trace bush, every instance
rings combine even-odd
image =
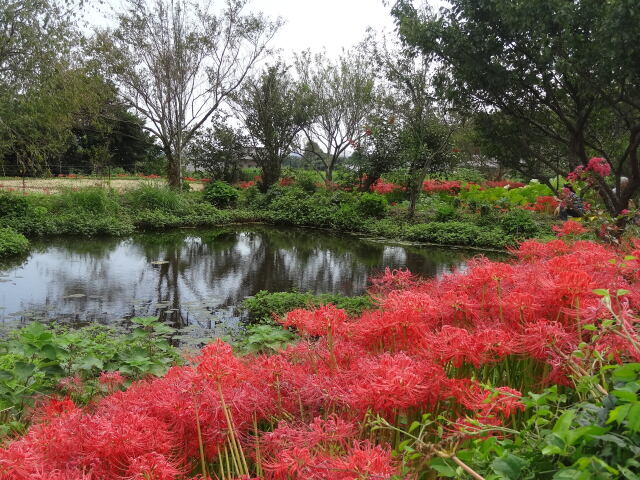
[[[513,244],[513,238],[507,235],[500,228],[486,229],[470,223],[456,221],[454,222],[433,222],[425,224],[420,224],[412,226],[407,229],[407,236],[413,240],[446,245],[474,246],[481,247],[503,247]]]
[[[239,193],[237,189],[226,183],[221,181],[217,181],[207,185],[204,190],[203,196],[204,200],[219,208],[227,208],[235,205],[239,197]]]
[[[240,181],[253,181],[256,177],[261,176],[261,172],[262,173],[260,168],[255,167],[253,168],[245,168],[240,171]]]
[[[0,195],[0,217],[11,217],[20,216],[25,215],[29,206],[28,200],[24,196],[15,194],[2,192]]]
[[[388,202],[384,196],[374,193],[364,193],[359,196],[357,210],[363,215],[369,217],[380,218],[384,216],[388,208]]]
[[[293,177],[295,181],[295,184],[301,188],[309,194],[313,194],[317,189],[317,183],[322,182],[322,178],[317,171],[312,171],[299,169],[294,171]]]
[[[118,210],[119,206],[116,196],[107,190],[100,187],[90,187],[77,190],[66,189],[59,194],[51,197],[51,205],[53,210],[65,213],[72,212],[85,212],[98,215],[108,213],[113,213]]]
[[[21,234],[10,228],[0,228],[0,257],[22,254],[26,253],[29,248],[29,241]]]
[[[373,308],[373,302],[371,298],[367,296],[359,296],[351,297],[335,294],[325,294],[315,295],[311,293],[291,292],[276,292],[260,291],[253,297],[244,300],[242,307],[248,311],[252,318],[260,320],[270,320],[274,314],[278,316],[283,316],[287,313],[295,309],[310,307],[317,307],[331,303],[337,307],[344,309],[349,315],[357,315],[368,309]]]
[[[147,209],[154,210],[162,210],[170,212],[175,212],[181,210],[184,206],[183,198],[180,193],[165,187],[160,187],[144,184],[139,187],[126,193],[124,198],[131,208],[138,211]]]
[[[517,238],[531,238],[537,236],[541,230],[538,224],[534,219],[531,213],[525,210],[518,209],[514,209],[505,214],[500,221],[500,226],[507,234]]]
[[[444,204],[437,208],[435,217],[437,222],[444,222],[453,221],[458,219],[458,214],[455,207],[448,205]]]

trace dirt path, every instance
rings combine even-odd
[[[27,178],[24,183],[24,191],[36,193],[58,193],[64,189],[68,189],[92,187],[112,188],[120,192],[124,192],[135,188],[144,183],[160,186],[166,185],[165,179],[112,179],[112,180],[96,178],[52,178],[48,179],[32,178]],[[0,190],[9,191],[23,191],[23,179],[7,178],[0,177]],[[192,190],[199,191],[204,188],[203,184],[199,182],[189,182]]]

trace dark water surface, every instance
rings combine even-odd
[[[236,307],[246,298],[261,290],[278,291],[292,290],[359,295],[365,291],[370,276],[388,268],[409,268],[412,272],[426,276],[435,276],[464,266],[467,259],[477,253],[460,250],[387,244],[342,234],[306,229],[285,229],[259,225],[230,227],[212,230],[186,230],[169,233],[140,234],[127,239],[49,239],[35,242],[30,257],[0,267],[0,330],[14,328],[35,320],[65,322],[76,326],[93,322],[116,323],[132,316],[160,315],[166,321],[192,335],[210,335],[212,330],[237,327],[242,315]]]

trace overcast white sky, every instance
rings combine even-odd
[[[391,32],[393,28],[393,20],[389,12],[391,7],[385,7],[381,0],[253,0],[252,5],[256,10],[260,10],[273,17],[280,16],[286,21],[274,42],[274,46],[282,49],[285,56],[290,52],[307,49],[319,51],[325,48],[330,57],[339,54],[342,49],[351,47],[363,39],[368,27],[372,27],[376,30],[386,29]]]
[[[282,17],[286,22],[277,35],[272,46],[281,49],[283,57],[290,57],[292,53],[308,49],[317,52],[325,49],[330,56],[334,56],[360,42],[365,36],[367,28],[371,27],[377,31],[393,32],[393,20],[390,14],[390,6],[384,6],[382,0],[251,0],[249,6],[251,10],[263,12],[271,18]],[[107,17],[112,17],[120,2],[119,0],[106,0],[105,3],[92,2],[86,18],[89,24],[104,26],[111,24]],[[428,0],[433,9],[438,8],[443,4],[443,0]],[[213,0],[213,5],[222,5],[222,0]]]

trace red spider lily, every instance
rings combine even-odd
[[[552,228],[558,237],[561,237],[569,235],[578,235],[588,232],[579,222],[572,220],[566,220],[561,226],[555,225]]]
[[[106,387],[108,391],[112,392],[118,389],[126,380],[126,378],[122,376],[120,372],[102,372],[98,380],[100,384]]]
[[[247,189],[256,185],[256,182],[254,181],[243,181],[245,182],[240,182],[238,186],[242,189]]]
[[[373,412],[391,422],[425,412],[461,420],[446,435],[491,434],[522,409],[519,391],[548,382],[570,385],[572,372],[581,367],[579,358],[571,354],[579,347],[593,350],[614,361],[640,360],[635,341],[600,329],[603,321],[614,317],[593,289],[627,290],[611,306],[626,331],[635,331],[640,301],[640,241],[630,243],[624,251],[582,240],[569,244],[559,239],[544,243],[529,240],[513,251],[515,260],[506,264],[479,258],[470,261],[466,270],[430,280],[420,280],[405,271],[387,271],[372,285],[377,301],[375,308],[354,318],[332,305],[310,310],[295,310],[280,321],[304,335],[301,341],[271,355],[236,356],[229,345],[218,340],[209,345],[186,366],[174,367],[163,377],[134,382],[126,391],[116,391],[82,409],[68,399],[56,399],[37,407],[33,425],[22,438],[6,443],[0,450],[0,479],[68,478],[144,478],[177,479],[199,461],[201,439],[206,461],[215,462],[233,434],[251,462],[262,458],[263,480],[388,478],[399,474],[399,466],[391,456],[391,445],[381,439],[365,444],[365,418]],[[74,378],[63,381],[68,394],[80,385]],[[115,374],[104,374],[103,384],[115,383]],[[491,381],[481,378],[486,372],[499,372]],[[510,377],[519,384],[494,384]],[[582,325],[590,323],[596,331],[584,331]]]
[[[451,195],[456,195],[461,189],[461,183],[457,181],[435,180],[425,180],[423,183],[423,191],[427,193],[435,193],[442,192],[447,193]]]
[[[525,209],[537,212],[541,212],[550,214],[557,208],[560,203],[555,197],[551,196],[538,196],[534,205],[529,204],[523,207]]]
[[[608,176],[611,172],[611,167],[607,160],[603,158],[599,157],[595,157],[590,159],[587,166],[587,170],[593,172],[598,175],[602,177]]]
[[[380,194],[388,194],[392,193],[396,191],[405,191],[407,188],[393,183],[387,182],[379,178],[370,188],[371,191]]]

